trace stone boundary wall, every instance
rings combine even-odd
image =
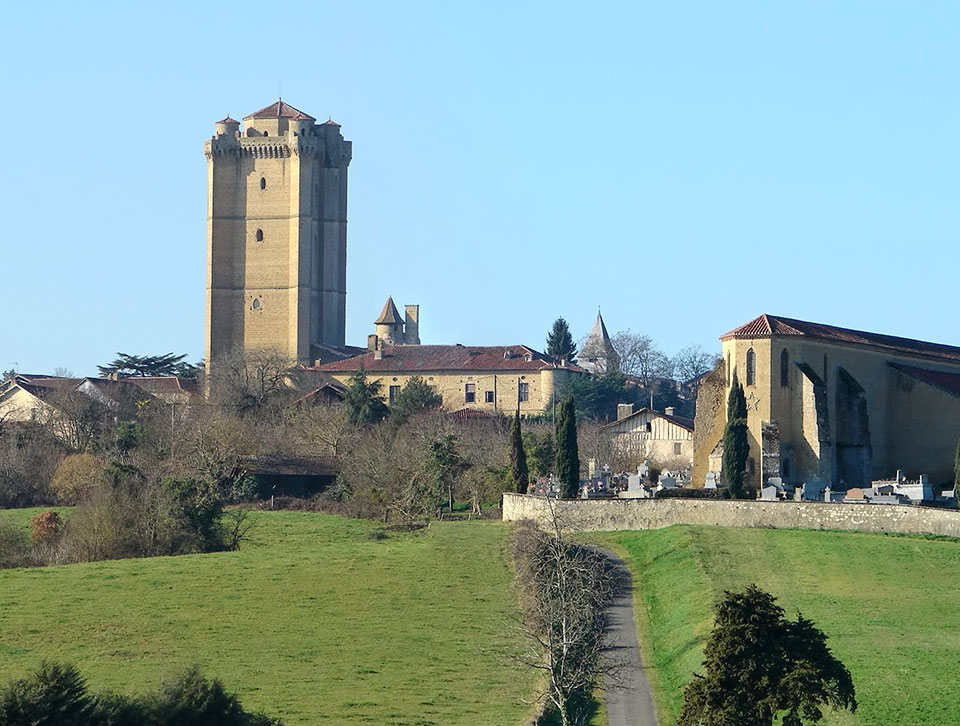
[[[542,526],[551,524],[555,512],[563,528],[575,532],[657,529],[675,524],[706,525],[737,527],[844,530],[881,533],[886,532],[942,535],[960,537],[960,511],[908,506],[785,501],[781,502],[755,501],[678,499],[547,500],[542,497],[505,493],[503,497],[502,520],[507,521],[532,520]]]

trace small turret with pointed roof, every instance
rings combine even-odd
[[[404,342],[403,327],[403,320],[391,296],[389,296],[379,316],[375,321],[375,328],[378,339],[384,343],[393,344],[401,344]]]
[[[620,359],[612,343],[601,314],[598,309],[596,321],[583,346],[579,355],[579,365],[594,374],[601,374],[618,370],[620,366]]]

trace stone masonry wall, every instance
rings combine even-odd
[[[550,525],[555,512],[563,527],[570,531],[607,531],[656,529],[678,524],[742,527],[845,530],[868,532],[924,533],[960,537],[960,511],[904,506],[852,504],[813,502],[778,502],[676,499],[553,500],[526,495],[504,493],[503,498],[503,521],[532,520],[543,526]]]

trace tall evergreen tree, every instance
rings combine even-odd
[[[349,418],[354,425],[365,426],[382,421],[389,414],[389,409],[380,397],[381,385],[378,381],[367,381],[365,368],[361,368],[351,375],[343,401],[349,413]]]
[[[511,471],[516,493],[526,494],[529,482],[529,473],[526,454],[524,447],[520,419],[520,412],[518,406],[511,428]]]
[[[577,350],[567,323],[564,318],[560,317],[555,321],[546,341],[546,354],[557,359],[564,359],[571,363],[575,362]]]
[[[564,498],[577,498],[579,491],[579,461],[575,405],[572,398],[566,398],[562,403],[557,421],[556,438],[556,472],[561,488]]]
[[[727,408],[727,420],[722,439],[723,450],[722,461],[723,477],[731,497],[737,499],[745,498],[744,483],[744,476],[749,453],[749,446],[747,428],[747,415],[746,402],[743,388],[734,372]]]

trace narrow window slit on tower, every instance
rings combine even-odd
[[[264,239],[264,234],[262,230],[263,229],[257,229],[255,234],[255,238],[257,242],[262,242]]]
[[[265,191],[266,187],[266,181],[265,177],[261,177],[260,182],[260,189]]]

